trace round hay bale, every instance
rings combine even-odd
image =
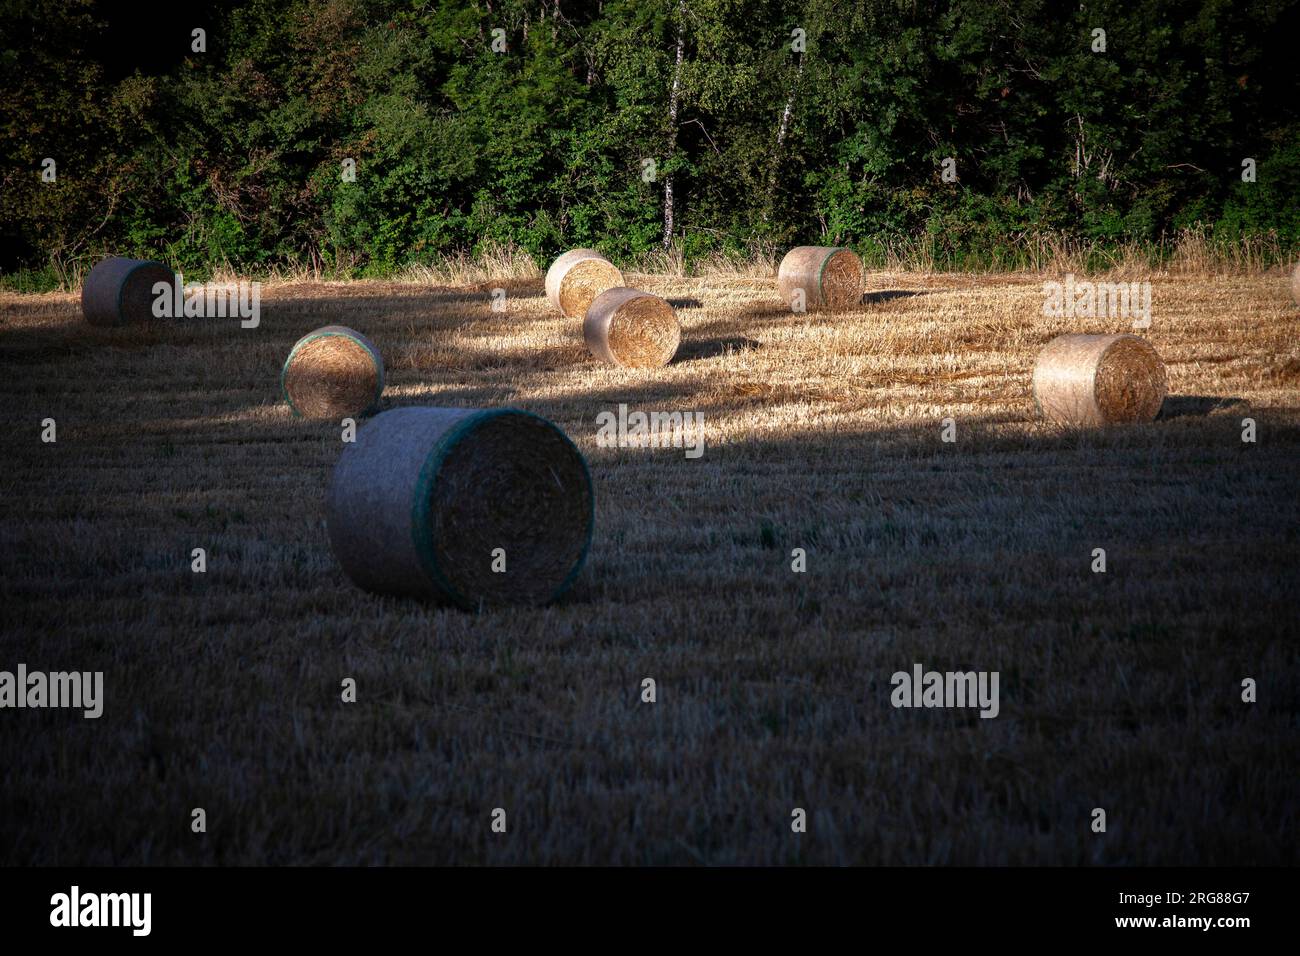
[[[660,297],[631,288],[619,287],[607,290],[596,297],[588,308],[584,320],[584,337],[591,354],[609,364],[634,368],[662,367],[671,361],[680,343],[680,324],[672,306]]]
[[[794,248],[783,258],[778,271],[778,290],[785,303],[794,310],[796,290],[803,289],[805,309],[841,310],[858,307],[862,301],[863,267],[860,259],[851,250],[838,247],[799,246]]]
[[[1033,395],[1040,414],[1048,420],[1059,424],[1088,426],[1152,421],[1159,412],[1167,392],[1167,378],[1165,365],[1153,347],[1143,339],[1133,335],[1066,334],[1053,339],[1039,353],[1033,373]]]
[[[1294,302],[1300,306],[1300,262],[1298,262],[1295,267],[1291,275],[1290,287]]]
[[[384,366],[379,350],[369,339],[352,329],[342,326],[326,326],[303,336],[292,348],[282,368],[282,392],[297,416],[316,419],[338,419],[357,416],[368,411],[378,403],[384,387]]]
[[[590,546],[594,521],[594,494],[586,460],[561,429],[545,419],[517,409],[489,410],[406,407],[385,411],[366,424],[341,454],[334,471],[327,504],[327,523],[332,549],[347,575],[360,587],[376,592],[435,599],[469,609],[508,604],[541,604],[560,596],[576,578]]]
[[[92,325],[111,326],[153,319],[152,307],[156,297],[153,290],[156,283],[165,282],[171,287],[177,279],[172,270],[158,262],[110,256],[93,267],[83,281],[81,298],[84,318]]]
[[[580,317],[584,316],[592,300],[608,289],[625,285],[625,281],[621,272],[596,250],[583,248],[569,251],[557,258],[548,271],[545,280],[546,295],[553,306],[569,317]]]

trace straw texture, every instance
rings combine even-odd
[[[327,525],[333,551],[348,576],[360,587],[376,592],[438,600],[470,609],[509,604],[542,604],[559,596],[572,584],[587,556],[594,522],[594,493],[584,457],[561,430],[543,418],[515,409],[484,410],[407,407],[389,410],[371,420],[343,452],[334,471],[327,502]],[[493,570],[495,548],[505,550],[505,572]]]
[[[172,270],[158,262],[117,257],[110,257],[94,266],[84,280],[82,288],[82,310],[85,318],[91,325],[108,326],[145,321],[153,318],[152,308],[155,298],[153,287],[158,282],[174,283],[176,278]]]
[[[1300,306],[1300,263],[1297,264],[1292,272],[1290,286],[1293,299],[1296,304]]]
[[[381,355],[373,342],[354,330],[343,326],[326,326],[311,332],[296,343],[285,361],[282,372],[282,391],[296,414],[312,419],[337,419],[361,415],[378,404],[384,385],[384,369]]]
[[[804,290],[804,305],[807,310],[843,310],[858,307],[862,300],[863,268],[861,261],[851,250],[835,247],[802,246],[793,248],[783,259],[778,270],[778,290],[782,299],[793,309],[795,305],[795,293],[799,288]]]
[[[545,283],[547,297],[553,306],[569,317],[583,317],[591,303],[599,294],[611,288],[626,285],[622,272],[595,250],[583,248],[569,251],[558,257],[547,272]]]
[[[619,287],[602,292],[589,306],[584,321],[584,338],[591,353],[608,364],[636,368],[662,367],[671,361],[680,344],[680,324],[672,306],[660,297],[631,288]]]
[[[1143,339],[1132,335],[1105,335],[1067,334],[1052,340],[1040,351],[1033,374],[1033,393],[1039,412],[1045,419],[1058,424],[1088,426],[1152,421],[1159,412],[1167,392],[1166,368],[1155,349]]]

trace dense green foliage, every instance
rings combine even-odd
[[[61,277],[108,251],[162,257],[197,276],[221,264],[245,270],[308,264],[368,275],[508,241],[544,258],[570,245],[596,245],[616,257],[636,256],[664,243],[666,184],[673,193],[672,243],[687,257],[812,241],[851,243],[866,252],[924,240],[944,262],[1010,254],[1029,237],[1047,235],[1104,243],[1152,242],[1197,222],[1224,240],[1272,234],[1286,247],[1300,241],[1300,110],[1292,45],[1300,19],[1294,0],[1105,0],[1070,6],[1035,0],[608,0],[600,4],[533,0],[418,2],[391,0],[256,0],[152,17],[136,8],[73,0],[25,0],[5,11],[0,117],[2,269],[44,268]],[[58,162],[55,183],[39,177],[45,156]],[[206,29],[206,52],[190,49],[194,26]],[[1241,181],[1246,157],[1257,161],[1257,181]],[[956,183],[940,175],[946,157],[955,159]],[[1105,52],[1093,50],[1097,28],[1105,30]],[[347,159],[355,161],[355,182],[342,176]],[[492,50],[497,28],[507,49]]]

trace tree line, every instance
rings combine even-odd
[[[0,108],[0,269],[60,280],[107,252],[161,258],[198,278],[216,268],[313,267],[378,276],[454,253],[513,243],[544,260],[567,247],[592,244],[619,261],[668,247],[686,258],[810,243],[851,245],[868,258],[920,242],[945,264],[1016,262],[1040,236],[1100,244],[1151,243],[1195,225],[1222,243],[1267,235],[1288,251],[1300,240],[1300,89],[1290,48],[1300,31],[1296,0],[1105,0],[1070,5],[1042,0],[618,0],[582,3],[565,0],[257,0],[154,11],[87,0],[27,0],[0,18],[5,99]]]

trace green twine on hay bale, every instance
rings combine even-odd
[[[605,290],[626,285],[620,270],[595,249],[579,248],[565,253],[556,259],[547,272],[545,279],[546,295],[553,306],[569,317],[584,317],[592,301]]]
[[[544,418],[516,409],[479,410],[446,408],[404,407],[386,411],[368,422],[341,454],[334,471],[327,499],[327,525],[333,552],[350,579],[364,590],[429,599],[473,610],[509,604],[540,605],[555,599],[571,586],[587,557],[594,525],[594,492],[586,460],[562,430]]]
[[[156,298],[154,287],[159,282],[167,283],[170,288],[177,280],[172,270],[159,262],[110,256],[94,266],[83,281],[81,298],[83,314],[88,323],[98,326],[117,326],[153,319],[153,304]]]
[[[1056,424],[1071,426],[1094,426],[1152,421],[1160,411],[1167,392],[1166,367],[1155,349],[1142,338],[1128,334],[1064,334],[1050,341],[1040,352],[1033,371],[1032,388],[1036,407],[1045,419]]]
[[[858,256],[849,249],[836,247],[800,246],[792,249],[783,259],[778,270],[778,290],[781,297],[792,309],[799,310],[795,292],[802,290],[804,311],[826,310],[833,311],[857,308],[862,302],[863,266]]]
[[[281,382],[283,396],[298,416],[315,419],[337,419],[359,416],[371,410],[379,403],[384,385],[384,365],[378,349],[370,340],[355,330],[342,326],[326,326],[303,336],[292,348],[282,368]]]

